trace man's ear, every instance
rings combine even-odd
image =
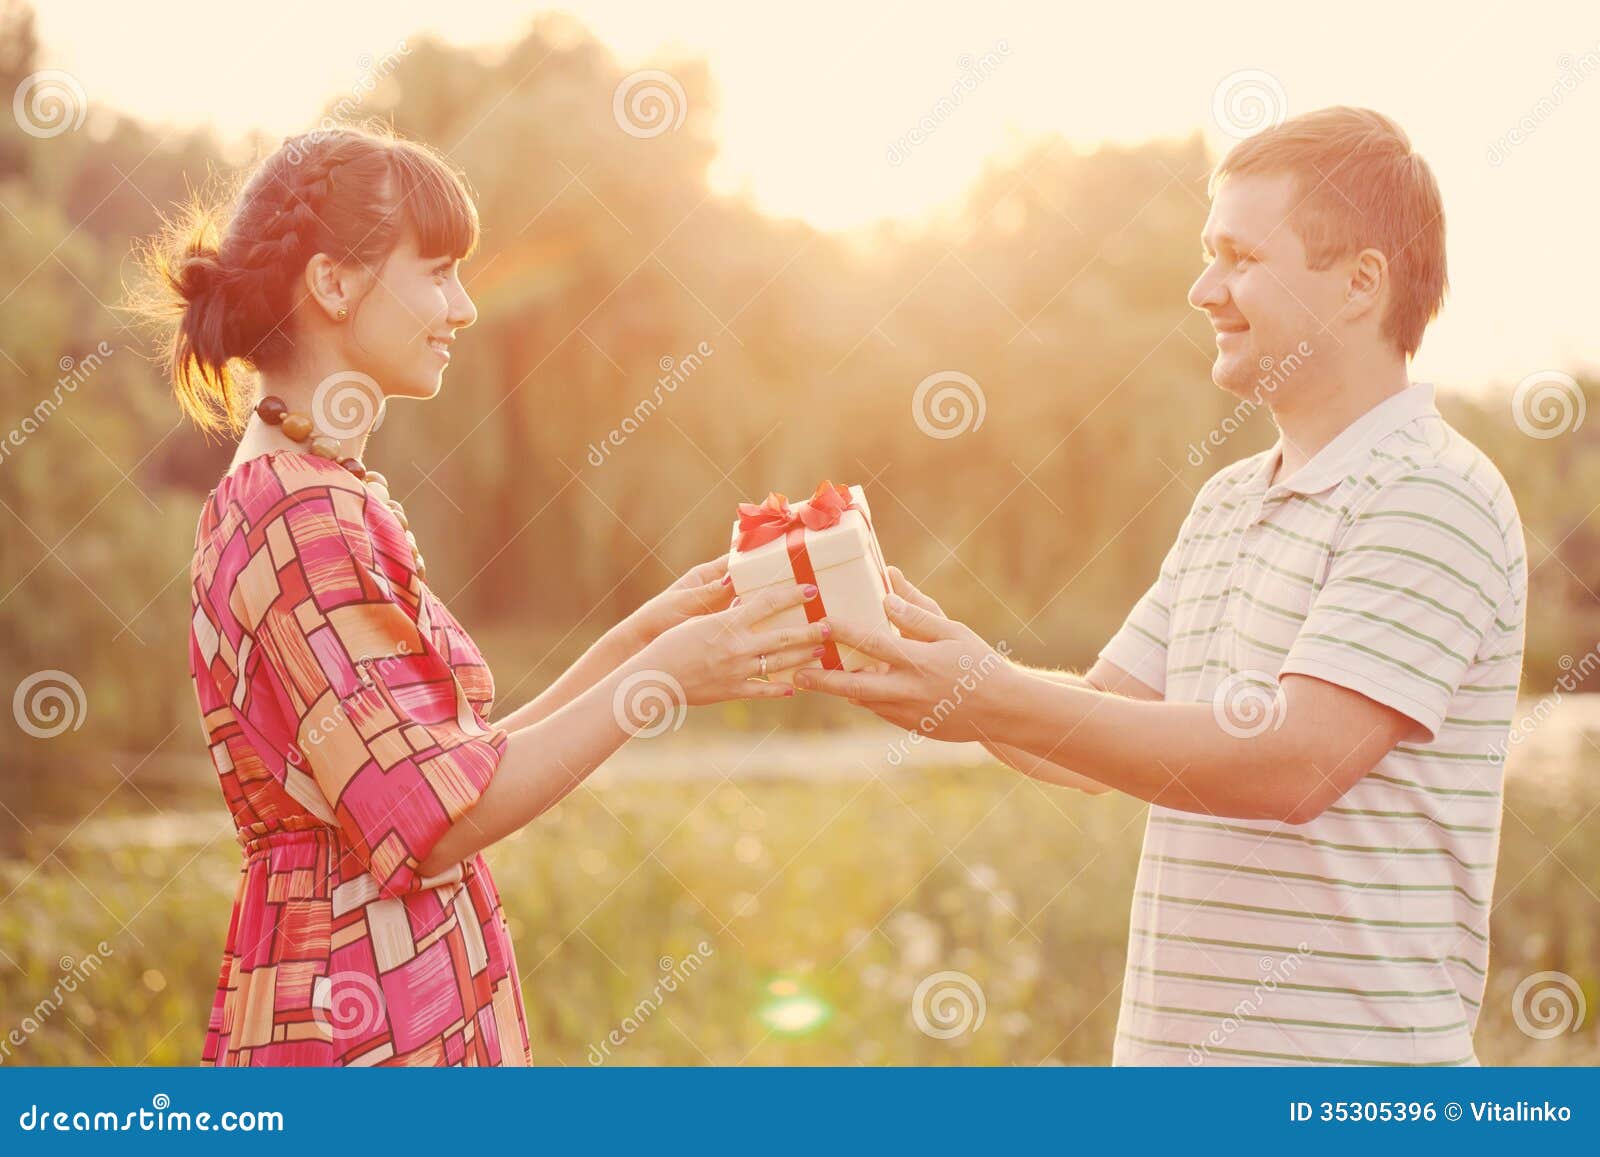
[[[1346,293],[1346,300],[1339,312],[1345,320],[1354,320],[1382,307],[1389,282],[1388,260],[1381,251],[1370,247],[1357,254],[1352,265]]]

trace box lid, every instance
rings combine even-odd
[[[846,509],[835,526],[823,530],[806,532],[806,549],[814,570],[822,570],[866,555],[876,568],[880,566],[868,520],[862,513],[871,514],[861,486],[849,486],[848,491],[856,509]],[[735,519],[731,535],[729,559],[731,572],[736,571],[735,585],[738,590],[750,590],[782,581],[793,581],[793,571],[787,550],[786,537],[782,535],[752,550],[741,552],[736,549],[740,527]],[[809,500],[790,504],[794,510],[800,510],[811,505]]]

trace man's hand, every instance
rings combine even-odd
[[[1069,787],[1090,794],[1102,794],[1112,789],[1059,764],[1007,745],[988,735],[980,735],[979,739],[985,749],[1000,763],[1031,778],[1057,786]],[[1141,697],[1159,698],[1158,694],[1140,684],[1125,672],[1100,659],[1093,670],[1081,680],[1064,672],[1049,673],[1045,677],[1079,682],[1103,690],[1112,690]],[[910,603],[940,618],[947,618],[939,603],[909,581],[898,567],[891,565],[887,569],[893,591]],[[1118,683],[1118,687],[1104,686],[1096,682],[1096,676]],[[1137,690],[1122,691],[1122,683]],[[884,670],[885,664],[876,664],[876,669]]]
[[[893,592],[908,602],[940,618],[948,618],[938,602],[915,586],[897,566],[889,565],[886,569]]]
[[[884,604],[889,620],[900,632],[900,638],[882,629],[866,631],[845,622],[835,622],[835,640],[877,661],[876,668],[851,672],[806,669],[795,673],[796,687],[840,696],[867,708],[890,723],[939,739],[955,741],[982,739],[985,707],[1011,670],[1004,657],[967,627],[932,609],[912,603],[905,597],[891,592]],[[910,587],[896,568],[890,568],[891,585]]]

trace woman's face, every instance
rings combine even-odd
[[[419,252],[417,239],[408,231],[388,258],[371,287],[352,312],[351,351],[388,396],[426,399],[440,390],[443,372],[450,359],[450,345],[458,331],[476,321],[477,312],[459,277],[460,262],[449,255],[426,257]]]

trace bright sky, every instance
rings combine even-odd
[[[541,9],[573,12],[631,68],[665,67],[690,55],[708,60],[720,92],[718,188],[748,191],[764,209],[834,230],[934,212],[956,199],[989,157],[1036,133],[1059,133],[1077,144],[1185,136],[1200,129],[1219,153],[1229,143],[1212,111],[1219,82],[1242,69],[1270,73],[1290,114],[1337,102],[1375,107],[1402,123],[1439,178],[1448,216],[1452,292],[1414,367],[1414,377],[1453,386],[1515,381],[1543,368],[1600,369],[1599,297],[1592,272],[1600,263],[1593,190],[1600,187],[1600,23],[1591,0],[1523,6],[1514,19],[1428,14],[1388,0],[1320,7],[1308,18],[1279,4],[1177,5],[1158,18],[1143,5],[1095,5],[1092,20],[1053,3],[873,4],[852,0],[813,0],[802,7],[727,2],[514,4],[485,0],[277,1],[268,8],[220,5],[214,0],[164,0],[160,5],[112,5],[100,0],[41,0],[42,65],[71,71],[91,99],[163,123],[213,122],[226,136],[254,127],[278,136],[310,127],[326,101],[351,90],[363,66],[427,30],[462,44],[496,44],[517,37]],[[1000,63],[928,137],[891,166],[889,150],[959,84],[964,60],[990,52]],[[1520,122],[1527,133],[1518,144],[1507,141]]]

